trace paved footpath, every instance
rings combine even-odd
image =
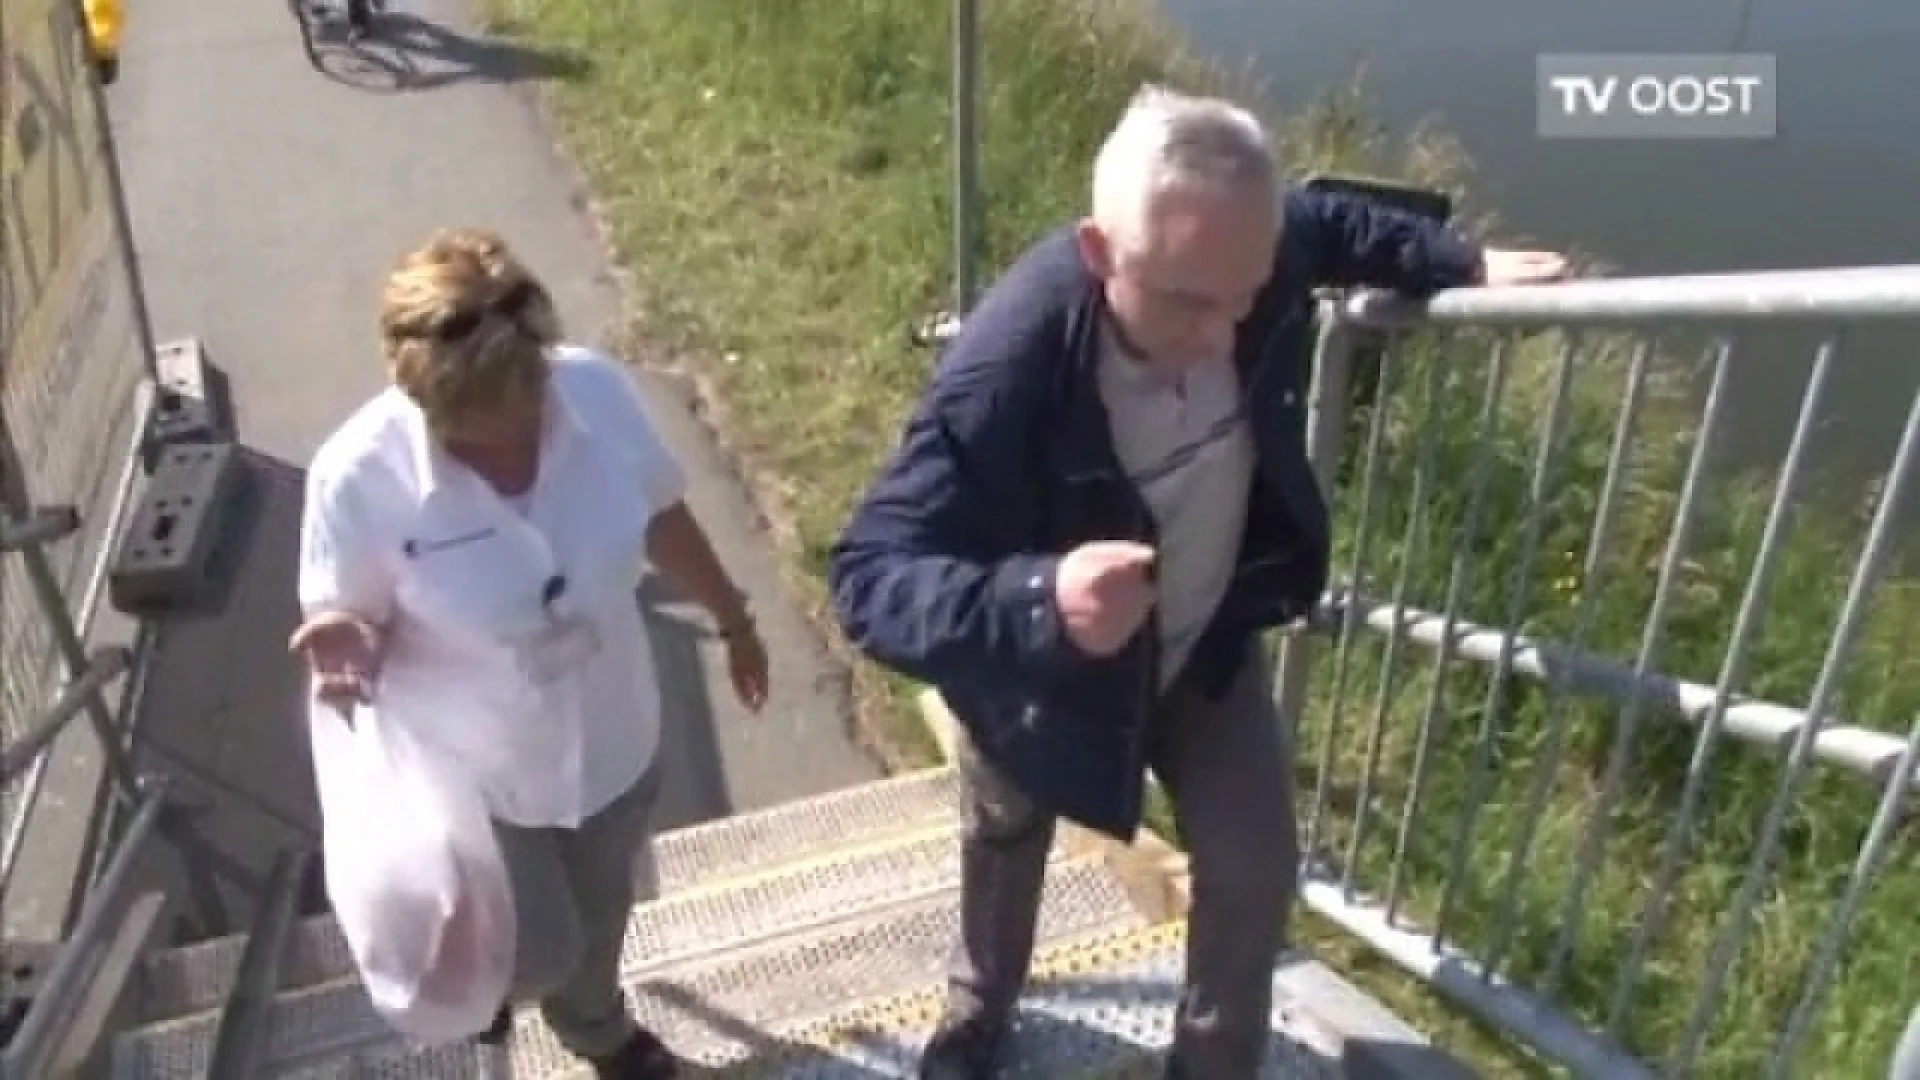
[[[618,296],[571,170],[556,156],[526,84],[554,66],[507,46],[484,42],[456,0],[396,0],[390,31],[354,47],[323,33],[310,51],[285,0],[131,0],[123,77],[110,93],[130,206],[158,338],[199,337],[230,382],[241,439],[253,450],[264,496],[226,616],[170,630],[158,653],[146,726],[196,763],[292,817],[313,820],[297,674],[280,650],[293,619],[291,565],[301,469],[329,430],[382,384],[372,323],[381,275],[396,257],[440,225],[499,227],[553,288],[575,340],[595,340],[618,314]],[[846,685],[780,587],[772,554],[755,530],[747,502],[682,400],[666,386],[647,382],[655,418],[691,476],[691,503],[737,577],[756,599],[773,662],[774,696],[766,716],[752,719],[735,704],[699,617],[678,604],[650,602],[670,725],[662,825],[686,824],[867,780],[878,771],[846,738]],[[214,838],[251,863],[284,834],[230,795],[208,787],[215,809],[202,824]]]

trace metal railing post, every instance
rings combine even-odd
[[[289,935],[296,921],[299,894],[308,861],[308,851],[298,846],[282,851],[275,859],[263,888],[259,909],[248,931],[228,998],[221,1009],[207,1072],[208,1080],[249,1080],[262,1075],[269,1046],[271,1001],[278,988]]]
[[[1307,407],[1307,456],[1330,509],[1338,501],[1336,488],[1350,409],[1349,383],[1352,337],[1335,303],[1322,303]],[[1287,729],[1287,743],[1298,756],[1298,733],[1307,703],[1310,685],[1313,642],[1311,632],[1316,613],[1309,612],[1305,625],[1283,637],[1275,664],[1274,693],[1280,722]],[[1299,855],[1304,864],[1314,858],[1311,841],[1313,823],[1304,823]]]
[[[977,291],[977,264],[981,222],[979,185],[978,80],[979,73],[978,0],[952,0],[952,169],[953,317],[963,320],[970,311]]]
[[[166,807],[164,790],[143,793],[125,834],[95,888],[89,890],[84,908],[67,940],[54,959],[45,983],[0,1059],[5,1077],[35,1078],[51,1076],[56,1065],[87,1050],[97,1032],[78,1030],[102,1022],[102,1005],[117,996],[159,911],[157,896],[139,905],[135,918],[118,919],[123,900],[134,887],[141,854],[159,826]]]
[[[100,155],[112,215],[115,246],[125,279],[138,343],[148,379],[157,383],[157,343],[135,249],[115,139],[104,89],[97,78],[84,78],[90,107],[95,121],[97,148]],[[77,36],[85,25],[83,0],[71,0],[69,8]]]

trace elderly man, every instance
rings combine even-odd
[[[1305,615],[1324,589],[1330,555],[1327,509],[1304,454],[1304,410],[1315,287],[1369,285],[1412,291],[1559,277],[1565,262],[1547,253],[1482,250],[1424,220],[1333,195],[1281,191],[1271,145],[1256,117],[1228,102],[1146,87],[1131,103],[1094,163],[1091,216],[1040,241],[984,296],[945,356],[892,457],[859,505],[832,555],[830,577],[837,614],[851,640],[880,663],[938,687],[964,729],[963,926],[946,1019],[922,1055],[921,1076],[972,1080],[997,1068],[1012,1008],[1028,972],[1042,880],[1056,816],[1126,840],[1140,823],[1147,767],[1169,791],[1195,877],[1186,992],[1168,1076],[1233,1080],[1255,1076],[1268,1039],[1272,971],[1298,873],[1288,737],[1273,704],[1259,632]]]

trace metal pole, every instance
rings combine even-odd
[[[1330,508],[1337,503],[1337,469],[1344,449],[1345,427],[1351,414],[1349,404],[1351,329],[1332,304],[1322,304],[1307,406],[1308,459]],[[1305,624],[1282,637],[1275,659],[1274,694],[1280,721],[1285,729],[1290,752],[1297,755],[1299,731],[1308,706],[1314,643],[1311,633],[1315,613],[1309,611]],[[1300,857],[1304,871],[1318,856],[1310,849],[1318,843],[1318,798],[1316,808],[1301,839]]]
[[[127,207],[110,112],[104,90],[89,63],[83,63],[84,78],[96,128],[97,144],[114,224],[113,232],[126,283],[145,375],[157,385],[157,345],[131,231],[131,218]],[[73,0],[69,9],[84,62],[88,59],[84,9],[80,0]]]
[[[266,1074],[272,1000],[279,986],[288,937],[298,915],[297,902],[307,863],[307,851],[299,846],[283,850],[274,861],[257,912],[247,935],[226,1002],[221,1008],[208,1070],[209,1080],[246,1080]]]
[[[978,163],[978,0],[952,0],[953,38],[952,73],[953,206],[952,217],[954,313],[956,318],[965,318],[975,298],[980,217]]]
[[[8,1076],[45,1077],[49,1062],[60,1050],[92,974],[87,965],[98,962],[101,943],[112,940],[115,911],[133,883],[145,845],[156,831],[166,801],[163,789],[145,792],[124,836],[96,887],[88,892],[83,910],[46,976],[42,994],[29,1011],[0,1060],[0,1072]]]

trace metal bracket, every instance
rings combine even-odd
[[[25,731],[0,749],[0,782],[9,782],[26,771],[77,715],[100,703],[100,696],[107,686],[131,667],[132,659],[130,650],[115,646],[97,650],[86,658],[85,665],[73,674],[55,699]],[[115,734],[111,730],[99,733],[103,739],[111,739]]]
[[[163,614],[207,602],[215,592],[217,555],[232,512],[241,469],[237,445],[229,442],[173,444],[161,448],[148,482],[123,537],[109,573],[109,595],[116,610],[140,616]]]
[[[30,546],[48,544],[72,534],[80,528],[81,520],[77,510],[72,505],[39,508],[24,518],[0,515],[0,553],[11,553],[21,551]]]
[[[166,343],[156,349],[152,419],[142,451],[143,464],[150,474],[157,466],[164,449],[177,444],[224,442],[232,439],[231,425],[215,390],[216,379],[203,344],[195,338]]]
[[[909,344],[916,349],[943,348],[957,336],[962,323],[961,317],[945,310],[931,314],[909,329],[908,338]]]
[[[7,1047],[23,1021],[59,948],[58,942],[26,941],[0,941],[0,1048]]]

